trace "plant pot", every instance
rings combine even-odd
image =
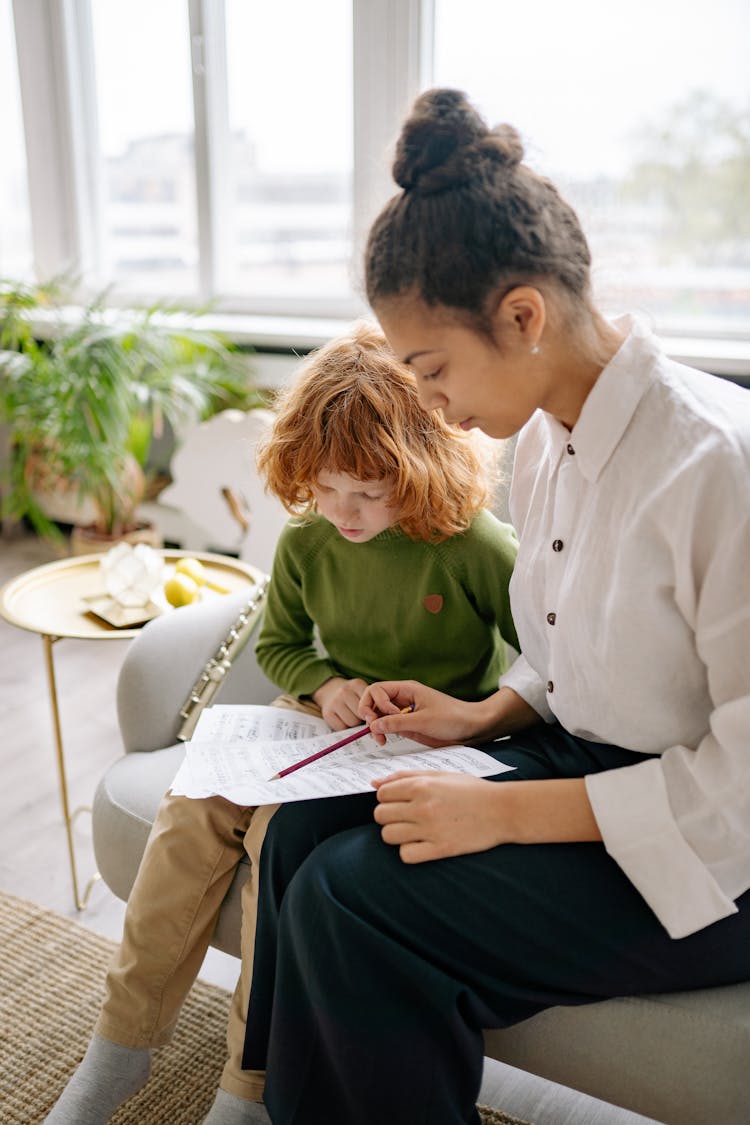
[[[94,523],[100,515],[99,507],[90,496],[81,496],[78,487],[71,482],[50,469],[44,450],[40,448],[28,456],[24,468],[25,482],[34,501],[48,519],[61,524],[76,525],[85,525]]]
[[[108,535],[99,531],[93,526],[83,527],[77,526],[72,529],[70,540],[70,555],[75,556],[96,553],[105,553],[120,542],[125,542],[135,545],[142,542],[155,549],[163,548],[163,540],[157,528],[152,524],[144,522],[118,536]]]
[[[31,496],[47,518],[57,523],[74,525],[75,528],[92,528],[106,519],[105,512],[93,496],[83,493],[79,484],[64,477],[55,470],[54,449],[49,456],[41,446],[28,456],[24,468],[24,477]],[[118,514],[131,513],[144,495],[146,482],[143,471],[133,456],[129,454],[124,457],[117,490]]]

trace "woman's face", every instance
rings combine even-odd
[[[428,410],[439,409],[448,423],[457,424],[465,431],[477,427],[493,438],[506,438],[518,432],[548,396],[541,362],[531,352],[529,342],[524,333],[504,332],[502,351],[490,340],[453,317],[448,310],[430,307],[418,298],[400,297],[381,302],[375,310],[391,348],[415,373],[421,405]]]

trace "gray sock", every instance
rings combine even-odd
[[[214,1102],[208,1115],[204,1120],[204,1125],[271,1125],[271,1120],[263,1103],[250,1101],[219,1088]]]
[[[151,1051],[147,1048],[128,1048],[112,1042],[98,1035],[94,1035],[82,1061],[57,1102],[45,1120],[50,1125],[105,1125],[120,1105],[139,1090],[149,1078],[151,1070]]]

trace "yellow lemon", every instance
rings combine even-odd
[[[198,559],[188,557],[179,559],[175,566],[175,572],[189,576],[199,587],[206,586],[210,589],[222,594],[225,594],[229,592],[226,588],[210,580],[207,575],[205,567]]]
[[[183,574],[189,576],[199,587],[207,583],[206,575],[204,566],[198,559],[192,558],[181,558],[176,562],[175,569],[175,573]]]
[[[164,590],[166,599],[172,606],[177,607],[191,604],[198,600],[200,592],[198,584],[189,575],[182,573],[176,573],[165,583]]]

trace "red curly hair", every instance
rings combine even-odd
[[[411,539],[438,541],[465,530],[488,499],[488,479],[470,436],[447,424],[438,412],[426,412],[419,404],[414,376],[392,353],[380,329],[364,321],[354,324],[350,331],[309,355],[293,384],[280,396],[271,433],[258,450],[258,470],[266,477],[266,488],[278,497],[291,514],[304,515],[316,510],[312,489],[322,471],[344,473],[360,481],[388,481],[392,486],[390,502],[399,513],[397,524]]]

